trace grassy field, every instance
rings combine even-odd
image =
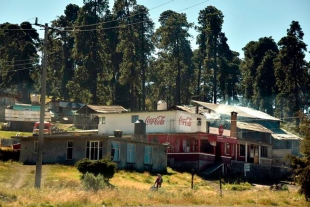
[[[163,175],[164,182],[162,187],[157,191],[151,191],[150,188],[155,180],[156,176],[146,172],[142,173],[122,171],[118,171],[110,181],[112,188],[108,188],[95,192],[85,190],[81,183],[80,178],[81,174],[77,171],[75,167],[59,165],[44,165],[42,169],[41,189],[34,188],[35,172],[37,166],[24,165],[14,162],[0,162],[0,207],[17,207],[21,206],[42,207],[93,207],[112,206],[188,206],[202,205],[206,206],[210,205],[215,206],[310,206],[305,200],[304,197],[298,194],[294,188],[282,191],[270,191],[268,187],[255,187],[246,182],[239,185],[227,184],[222,186],[222,194],[219,188],[219,183],[205,180],[197,176],[194,176],[194,188],[191,190],[191,175],[187,173],[181,173],[168,169],[168,173]]]
[[[0,123],[0,139],[7,139],[12,137],[13,136],[19,135],[20,136],[32,136],[32,132],[26,132],[10,131],[2,130],[1,127],[1,121]],[[57,123],[53,123],[57,128],[62,129],[66,131],[73,131],[76,129],[74,128],[73,126],[72,128],[73,124],[67,124]]]

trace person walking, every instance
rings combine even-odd
[[[155,181],[154,185],[156,188],[160,188],[163,180],[162,181],[162,177],[159,173]]]

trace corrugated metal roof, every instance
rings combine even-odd
[[[196,107],[194,106],[187,106],[183,105],[183,106],[176,105],[175,108],[181,110],[185,111],[189,113],[196,113]],[[205,109],[204,111],[202,107],[199,107],[198,109],[198,113],[201,114],[205,114]]]
[[[272,136],[274,139],[281,140],[302,140],[302,138],[300,138],[300,137],[289,132],[283,129],[282,129],[284,133],[278,134],[272,134]]]
[[[127,110],[121,106],[110,106],[94,105],[88,105],[86,106],[93,110],[99,113],[111,113],[115,112],[118,113],[122,112],[126,112]]]
[[[242,117],[255,118],[269,120],[280,121],[280,119],[273,117],[263,112],[245,107],[237,106],[233,106],[221,104],[215,104],[197,101],[193,101],[195,100],[191,101],[193,102],[204,107],[209,109],[216,113],[228,115],[232,114],[230,113],[233,112],[237,112],[238,114],[238,116]]]
[[[242,129],[244,129],[254,131],[263,132],[272,134],[273,132],[265,127],[259,124],[253,123],[247,123],[238,121],[237,124],[237,128]]]

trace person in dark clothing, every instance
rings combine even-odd
[[[162,183],[162,177],[159,173],[158,175],[154,184],[154,185],[156,188],[160,188]]]

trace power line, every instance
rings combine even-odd
[[[9,65],[5,65],[2,67],[11,67],[22,66],[32,64],[34,63],[29,62],[27,63],[17,64]]]
[[[114,20],[106,22],[100,22],[95,24],[81,25],[74,26],[74,25],[70,27],[64,27],[52,28],[50,29],[55,29],[59,31],[60,32],[80,32],[97,31],[112,29],[114,29],[125,28],[125,27],[133,25],[142,23],[143,22],[148,22],[159,18],[158,16],[157,18],[149,19],[151,20],[142,21],[134,23],[123,25],[112,27],[103,28],[85,29],[78,29],[76,30],[75,28],[79,28],[83,27],[94,26],[100,25],[112,22],[118,21],[120,20]],[[210,0],[206,0],[196,4],[195,4],[189,7],[187,7],[176,12],[180,12],[198,6]],[[33,29],[1,29],[4,30],[35,30]],[[156,7],[154,8],[157,8],[161,6],[169,3],[175,0],[172,0]],[[132,15],[126,18],[142,13],[141,11],[140,13]],[[68,30],[64,29],[66,28],[71,28]],[[70,29],[73,27],[74,29]]]
[[[3,59],[0,59],[0,63],[1,61],[5,63],[12,62],[19,62],[24,61],[33,60],[31,59],[17,60],[15,60],[7,61]]]
[[[109,23],[113,22],[117,22],[120,21],[119,18],[118,20],[114,20],[102,22],[91,24],[85,25],[81,25],[73,26],[75,29],[76,28],[84,27],[95,26]],[[170,0],[172,1],[169,1],[158,6],[152,8],[147,11],[149,11],[153,10],[157,8],[165,5],[175,0]],[[134,14],[126,17],[121,20],[123,20],[131,17],[136,16],[145,12],[139,12],[141,13]],[[70,30],[72,27],[71,25],[71,27],[59,27],[63,29],[69,28]]]
[[[25,68],[19,69],[9,70],[5,72],[7,73],[14,72],[26,70],[35,69],[34,65],[33,67]]]

